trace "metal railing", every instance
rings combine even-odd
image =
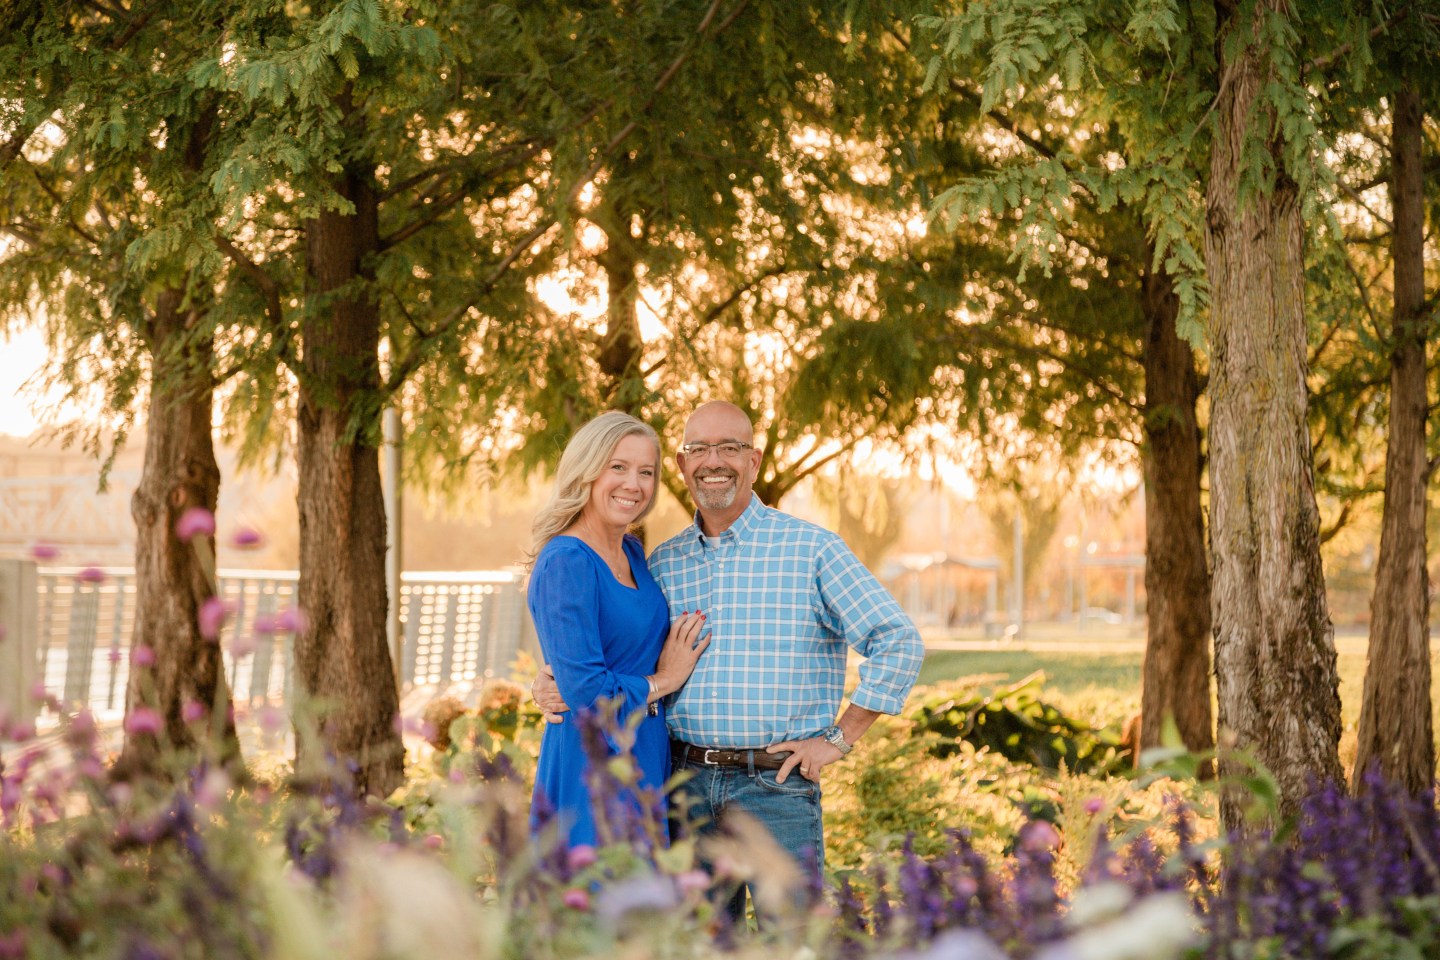
[[[402,575],[401,620],[404,638],[400,665],[403,686],[476,682],[503,674],[533,634],[526,609],[523,576],[509,572],[479,571],[452,573],[409,573]],[[109,568],[83,577],[80,568],[39,568],[36,578],[38,676],[69,710],[84,706],[99,714],[123,711],[130,662],[136,587],[133,568]],[[255,627],[295,604],[298,575],[295,571],[223,571],[219,572],[220,594],[234,609],[219,638],[230,688],[236,704],[283,703],[290,696],[293,655],[290,634]]]

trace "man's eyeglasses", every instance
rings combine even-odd
[[[686,456],[701,459],[705,458],[712,449],[718,452],[722,458],[729,460],[737,459],[746,451],[754,449],[751,444],[738,441],[725,441],[716,443],[710,443],[696,442],[683,444],[680,449]]]

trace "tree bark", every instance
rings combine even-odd
[[[1143,310],[1147,329],[1143,355],[1145,373],[1144,452],[1146,551],[1147,639],[1142,678],[1141,747],[1158,746],[1167,716],[1173,719],[1186,749],[1200,754],[1214,747],[1210,683],[1210,584],[1200,492],[1203,463],[1196,409],[1200,392],[1193,351],[1176,333],[1179,302],[1168,274],[1146,270],[1142,283]]]
[[[1417,793],[1433,786],[1435,765],[1431,696],[1426,518],[1426,491],[1429,480],[1426,441],[1428,397],[1426,377],[1427,318],[1424,303],[1424,211],[1421,98],[1414,86],[1403,82],[1394,100],[1391,193],[1394,222],[1392,245],[1394,272],[1390,403],[1381,541],[1373,596],[1369,651],[1352,788],[1364,790],[1364,774],[1373,763],[1385,777]]]
[[[299,601],[305,622],[295,639],[296,678],[313,711],[318,743],[310,741],[305,723],[297,724],[297,770],[312,771],[324,750],[352,769],[357,791],[386,796],[403,782],[403,747],[394,723],[399,710],[395,674],[386,639],[385,524],[378,454],[366,431],[378,418],[380,314],[372,289],[371,258],[378,249],[378,203],[373,171],[356,167],[345,170],[336,183],[337,192],[354,206],[353,214],[327,210],[305,224],[308,296],[311,304],[300,323],[302,348],[298,426],[300,553]]]
[[[1207,188],[1206,259],[1212,294],[1212,339],[1210,457],[1213,575],[1212,606],[1221,739],[1233,741],[1221,755],[1221,775],[1243,773],[1236,750],[1247,751],[1269,769],[1278,784],[1281,813],[1293,813],[1316,779],[1336,781],[1344,777],[1338,758],[1340,723],[1336,654],[1323,577],[1307,415],[1307,344],[1303,294],[1303,233],[1298,186],[1286,176],[1274,111],[1263,99],[1277,68],[1256,36],[1259,18],[1287,15],[1283,0],[1261,0],[1243,17],[1220,3],[1220,74],[1227,78],[1216,98],[1216,129]],[[1272,181],[1240,193],[1247,148],[1271,150]],[[1225,828],[1245,831],[1247,799],[1235,781],[1222,793],[1221,816]],[[1238,30],[1240,43],[1226,42]]]
[[[239,760],[240,754],[218,642],[202,637],[197,616],[199,605],[216,592],[213,577],[214,537],[208,537],[209,569],[193,544],[176,536],[176,523],[185,510],[196,507],[215,512],[220,481],[211,428],[213,391],[210,378],[211,341],[191,338],[189,331],[196,321],[195,311],[185,309],[182,289],[168,289],[159,294],[147,333],[152,371],[142,478],[132,497],[132,515],[136,524],[136,608],[132,646],[153,651],[154,665],[132,667],[126,690],[127,716],[142,707],[156,711],[163,720],[163,735],[129,733],[111,774],[118,778],[165,775],[163,751],[167,747],[185,750],[201,749],[226,764]],[[182,713],[191,700],[206,709],[206,720],[187,722]]]

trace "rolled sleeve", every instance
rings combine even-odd
[[[893,597],[837,537],[825,546],[818,555],[817,581],[829,628],[865,660],[860,666],[860,681],[850,701],[858,707],[886,714],[899,714],[919,675],[925,651],[918,630]]]

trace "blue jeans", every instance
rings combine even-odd
[[[724,767],[693,763],[677,762],[675,773],[683,770],[691,776],[677,791],[678,796],[672,806],[686,815],[701,834],[714,831],[722,825],[726,812],[733,809],[743,810],[766,827],[777,842],[800,866],[802,875],[812,879],[823,871],[824,848],[820,785],[803,777],[795,768],[783,784],[776,782],[777,771],[750,767]],[[745,890],[743,886],[726,906],[732,918],[743,918]],[[795,891],[796,904],[804,904],[808,890]]]

